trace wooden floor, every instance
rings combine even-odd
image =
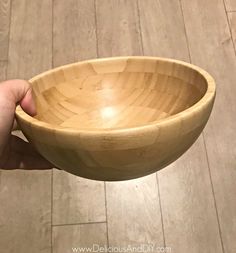
[[[147,55],[169,57],[191,62],[204,68],[214,76],[217,84],[217,97],[213,113],[208,124],[203,133],[191,149],[173,164],[157,173],[140,179],[115,183],[93,181],[77,177],[62,171],[24,171],[20,170],[8,171],[0,170],[0,252],[27,253],[52,253],[80,252],[79,249],[98,251],[98,245],[102,247],[107,246],[112,250],[133,247],[130,252],[219,253],[236,253],[236,87],[236,0],[82,0],[0,0],[0,79],[21,78],[27,79],[45,70],[64,64],[90,58],[121,55]],[[154,248],[147,247],[154,244]]]

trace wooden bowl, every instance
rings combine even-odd
[[[184,62],[170,59],[151,57],[118,57],[114,58],[99,59],[80,62],[56,68],[36,76],[30,80],[37,107],[38,114],[34,118],[28,115],[18,106],[16,110],[16,118],[23,132],[28,139],[44,157],[56,166],[73,174],[92,179],[113,181],[135,178],[152,173],[168,165],[184,153],[194,142],[202,131],[209,117],[213,106],[215,95],[215,84],[213,78],[206,72],[200,68]]]

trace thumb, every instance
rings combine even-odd
[[[36,107],[33,98],[32,94],[32,90],[28,82],[24,80],[20,80],[16,79],[14,80],[9,80],[2,83],[1,82],[0,89],[1,87],[0,92],[1,92],[5,95],[7,100],[16,105],[19,104],[25,112],[32,116],[36,115]]]

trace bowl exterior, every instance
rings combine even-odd
[[[154,172],[164,167],[174,161],[184,153],[196,140],[202,131],[210,115],[214,101],[214,96],[212,96],[203,104],[201,104],[189,113],[184,111],[172,117],[168,120],[151,125],[124,130],[112,131],[81,132],[70,130],[49,129],[34,125],[29,121],[17,114],[17,120],[23,132],[30,142],[35,146],[39,153],[56,166],[69,172],[76,175],[91,179],[109,181],[125,180],[144,176]]]

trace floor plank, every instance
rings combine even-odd
[[[213,196],[211,190],[211,183],[209,177],[206,157],[205,153],[199,151],[204,150],[204,145],[202,137],[195,143],[190,150],[174,163],[158,173],[159,178],[161,202],[162,207],[164,228],[166,245],[171,248],[174,252],[180,253],[185,252],[197,253],[202,252],[221,253],[222,251],[220,236],[215,209]]]
[[[236,189],[235,185],[236,179],[235,161],[236,153],[236,135],[234,130],[236,127],[236,123],[234,119],[236,112],[235,100],[236,88],[235,84],[236,80],[235,72],[236,68],[236,60],[223,2],[219,0],[213,1],[205,1],[201,0],[191,1],[182,1],[191,56],[194,63],[203,67],[213,75],[217,84],[217,96],[213,112],[211,118],[205,131],[205,138],[212,179],[219,219],[224,249],[224,252],[231,253],[236,252],[235,236],[236,234],[236,197]]]
[[[0,201],[1,205],[0,212],[0,252],[16,252],[20,253],[27,252],[42,252],[47,253],[51,252],[51,171],[31,171],[16,170],[12,171],[1,171],[0,196]],[[14,0],[12,3],[12,11],[9,58],[7,75],[7,79],[15,77],[26,78],[51,67],[51,14],[52,10],[51,1],[39,0],[34,1],[20,0]]]
[[[1,0],[0,3],[0,43],[0,61],[3,60],[7,60],[8,56],[8,50],[9,34],[9,30],[10,14],[10,10],[11,0]]]
[[[134,247],[138,247],[142,245],[153,245],[156,247],[164,247],[162,226],[157,183],[155,174],[138,179],[121,182],[106,182],[107,210],[108,234],[109,242],[109,246],[116,247],[127,247],[130,245]],[[149,253],[152,250],[148,250]]]
[[[236,12],[231,12],[229,13],[228,14],[230,27],[231,29],[232,37],[234,45],[234,48],[236,48]]]
[[[52,10],[51,1],[41,0],[32,1],[24,0],[23,1],[15,0],[12,3],[12,8],[11,25],[8,66],[8,71],[7,78],[19,78],[28,79],[37,74],[51,68],[52,50],[52,20],[51,16]]]
[[[188,60],[189,56],[186,38],[185,33],[185,29],[183,23],[182,15],[178,1],[148,0],[146,1],[138,0],[139,9],[140,17],[140,22],[142,33],[142,38],[144,50],[144,54],[147,55],[173,58],[181,60]]]
[[[1,171],[0,194],[0,201],[1,205],[0,212],[0,252],[18,252],[22,253],[27,252],[40,252],[47,253],[51,252],[51,203],[50,180],[50,172],[40,171],[25,171]]]
[[[54,57],[53,61],[55,66],[62,65],[67,63],[85,59],[88,58],[97,58],[95,23],[95,16],[94,1],[92,0],[84,1],[70,0],[65,3],[61,1],[54,1],[54,27],[53,32],[54,36],[53,53]],[[101,182],[83,179],[63,171],[53,171],[53,224],[64,224],[105,221],[106,220],[105,211],[105,205],[104,184]]]
[[[137,8],[136,1],[125,1],[123,0],[119,1],[115,0],[109,1],[96,1],[97,23],[97,29],[98,51],[99,56],[105,57],[109,57],[119,55],[141,55],[142,53],[141,47],[142,48],[140,36],[139,31],[138,12]],[[108,22],[109,19],[112,22]]]
[[[6,78],[6,73],[7,61],[0,61],[0,82],[5,80]]]
[[[60,65],[78,61],[91,58],[97,58],[96,39],[95,13],[94,6],[94,0],[89,0],[85,1],[81,0],[69,0],[65,3],[58,0],[54,0],[54,18],[53,41],[54,67]]]
[[[236,11],[236,1],[234,0],[224,0],[225,2],[226,10],[229,11]]]
[[[221,252],[221,248],[219,232],[217,224],[217,219],[208,168],[207,160],[202,135],[188,152],[183,155],[179,160],[166,168],[158,172],[161,204],[163,216],[163,222],[166,247],[171,247],[174,252]],[[176,58],[189,61],[189,55],[187,42],[185,34],[185,29],[180,4],[176,1],[157,1],[150,0],[146,1],[139,1],[140,15],[140,20],[142,32],[144,54],[157,55]]]
[[[103,182],[98,182],[78,177],[67,173],[63,171],[56,171],[55,169],[53,177],[53,224],[69,224],[91,222],[99,222],[106,221],[105,211],[104,190],[104,186]]]
[[[163,246],[163,235],[157,183],[155,174],[139,179],[121,182],[112,182],[106,183],[107,214],[109,246],[118,247],[138,246],[142,244],[153,244],[157,246]],[[97,34],[98,38],[98,47],[99,57],[111,55],[123,55],[142,54],[137,6],[135,1],[119,1],[115,0],[111,1],[96,1],[97,24],[98,28]],[[109,16],[113,22],[107,22]]]
[[[105,248],[107,246],[106,225],[105,223],[96,223],[94,224],[82,224],[78,225],[58,226],[53,226],[53,253],[77,252],[107,252],[105,251],[98,251],[99,247]]]

